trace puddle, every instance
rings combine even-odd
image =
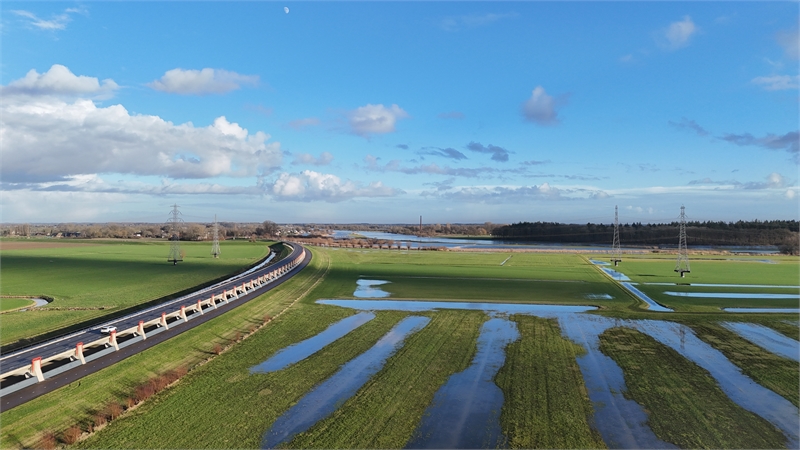
[[[773,353],[796,361],[800,361],[800,343],[768,327],[756,324],[737,322],[727,322],[722,325],[756,345]]]
[[[704,298],[720,298],[743,299],[796,299],[800,298],[797,294],[782,294],[760,293],[718,293],[696,292],[684,292],[664,291],[664,294],[679,297]]]
[[[382,368],[386,360],[402,346],[406,337],[425,327],[431,319],[426,317],[412,316],[404,319],[397,324],[370,349],[343,365],[340,370],[316,387],[303,397],[291,408],[278,418],[272,426],[263,436],[261,448],[273,448],[281,443],[288,441],[296,434],[307,430],[320,420],[328,416],[336,410]]]
[[[30,300],[34,302],[34,304],[21,309],[15,310],[15,312],[22,312],[30,310],[31,308],[35,308],[45,306],[49,303],[47,300],[40,298],[27,298],[27,300]]]
[[[377,280],[359,279],[357,282],[357,287],[353,295],[354,297],[363,298],[383,298],[387,297],[391,294],[375,286],[378,286],[389,283],[389,281]]]
[[[724,312],[739,313],[791,313],[795,314],[800,313],[800,309],[796,308],[753,308],[733,307],[728,308],[721,308]]]
[[[418,312],[429,311],[441,309],[477,310],[489,313],[514,314],[529,314],[541,317],[555,317],[559,314],[585,312],[598,309],[592,306],[555,305],[533,304],[513,304],[491,303],[457,302],[427,301],[376,300],[355,300],[333,299],[322,299],[315,302],[319,304],[331,305],[361,310],[380,311],[384,310]]]
[[[590,259],[590,261],[592,264],[599,265],[610,265],[610,263],[609,262],[601,261]]]
[[[672,312],[673,310],[665,307],[659,304],[650,298],[631,283],[627,282],[621,282],[620,284],[640,299],[648,304],[648,309],[652,311],[663,312]]]
[[[710,287],[720,287],[743,288],[770,288],[793,289],[800,289],[800,286],[790,285],[764,285],[742,284],[715,284],[693,283],[657,283],[653,282],[651,283],[641,283],[647,285],[674,286],[680,285],[683,286]]]
[[[519,338],[519,334],[515,323],[503,318],[492,318],[484,323],[477,341],[477,352],[470,366],[462,372],[452,375],[444,385],[437,391],[431,404],[426,410],[421,421],[412,438],[407,444],[405,448],[494,448],[503,447],[505,440],[500,424],[499,419],[504,400],[503,392],[494,382],[494,377],[505,362],[505,347]]]
[[[303,360],[362,325],[375,318],[375,314],[367,312],[362,312],[346,318],[329,326],[326,330],[310,338],[284,348],[276,353],[266,361],[250,368],[250,373],[267,373],[280,370],[290,365]]]
[[[620,272],[614,270],[609,268],[604,267],[600,267],[600,269],[610,276],[615,280],[620,281],[631,281],[630,278]]]
[[[670,347],[710,373],[728,397],[743,408],[764,418],[780,429],[789,440],[789,448],[798,448],[800,441],[798,426],[800,419],[797,408],[786,399],[756,383],[742,373],[740,369],[728,360],[723,354],[701,340],[687,327],[672,322],[643,320],[637,321],[625,322],[625,326],[630,326],[649,335],[661,343]]]
[[[610,300],[614,298],[609,294],[587,294],[586,293],[585,298],[590,299],[595,299]]]

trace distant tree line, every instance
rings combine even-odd
[[[798,254],[800,243],[800,223],[795,220],[781,220],[761,221],[754,221],[720,222],[709,221],[705,222],[692,221],[687,223],[687,244],[702,246],[778,246],[783,253]],[[611,244],[613,239],[614,226],[605,224],[566,224],[551,222],[521,222],[515,224],[500,226],[493,229],[492,236],[503,239],[522,240],[541,242]],[[640,223],[620,224],[620,240],[623,245],[668,246],[677,245],[679,233],[679,222],[663,224],[644,224]]]

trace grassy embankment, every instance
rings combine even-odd
[[[615,360],[623,370],[629,395],[646,409],[649,415],[648,424],[659,438],[683,448],[785,448],[786,440],[782,433],[767,421],[735,404],[719,387],[711,375],[673,350],[659,343],[650,337],[634,330],[619,327],[607,330],[600,337],[600,350]]]
[[[25,243],[15,243],[15,249],[0,249],[0,279],[0,296],[45,296],[55,299],[46,306],[27,311],[3,314],[0,342],[4,345],[100,317],[197,286],[239,271],[267,255],[268,249],[266,243],[257,243],[225,241],[222,245],[222,256],[215,260],[210,254],[210,243],[181,242],[181,247],[185,252],[184,262],[174,266],[166,261],[170,243],[162,241],[137,241],[105,242],[101,241],[86,245],[83,241],[48,249],[37,241],[29,248],[16,248]]]
[[[231,344],[236,335],[245,333],[262,322],[265,315],[275,316],[308,292],[327,270],[329,261],[325,254],[315,256],[310,266],[291,280],[262,296],[238,307],[219,317],[185,332],[164,343],[129,358],[101,371],[83,378],[78,382],[44,395],[17,407],[0,413],[0,448],[11,448],[36,447],[41,434],[46,431],[59,433],[75,423],[88,424],[93,413],[104,408],[109,401],[124,401],[132,392],[136,386],[153,376],[180,366],[191,368],[211,357],[213,348],[217,343],[223,346]],[[343,317],[346,313],[340,313],[325,320],[333,320],[337,317]],[[324,327],[328,322],[322,321],[317,327]],[[272,322],[264,328],[271,328]]]
[[[265,360],[281,348],[322,331],[330,322],[352,312],[339,308],[299,304],[269,326],[190,374],[172,389],[157,395],[128,416],[111,423],[108,428],[79,446],[87,448],[259,448],[263,434],[276,419],[315,385],[335,373],[341,365],[368,349],[406,314],[394,312],[380,312],[374,319],[304,360],[283,370],[266,374],[249,374],[249,367]]]
[[[717,323],[709,322],[705,323],[690,323],[691,327],[700,338],[724,354],[727,359],[742,369],[743,373],[761,385],[782,396],[797,406],[800,389],[800,369],[797,362],[766,351]]]
[[[585,352],[583,348],[562,337],[556,320],[520,315],[511,317],[517,324],[521,339],[508,346],[506,362],[496,377],[496,382],[504,392],[505,402],[502,409],[501,423],[509,448],[606,448],[602,438],[589,424],[594,411],[575,358]]]

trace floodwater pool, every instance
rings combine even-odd
[[[504,401],[503,391],[494,383],[494,377],[505,362],[505,347],[520,338],[515,323],[505,318],[491,318],[483,324],[477,342],[477,352],[468,368],[462,372],[452,375],[448,380],[436,393],[431,405],[427,408],[419,425],[410,441],[406,444],[406,448],[495,448],[502,447],[505,441],[500,424],[500,414]]]
[[[796,361],[800,361],[800,343],[796,340],[790,338],[766,326],[751,323],[733,322],[726,322],[722,325],[753,343],[766,350],[779,355]]]
[[[388,358],[404,345],[405,338],[425,327],[431,319],[426,317],[410,316],[402,320],[396,325],[371,348],[342,366],[340,370],[301,398],[295,405],[278,418],[263,436],[261,448],[272,448],[291,439],[296,434],[307,430],[319,421],[330,415],[355,393],[376,373],[381,369]]]
[[[389,281],[379,280],[360,279],[356,281],[357,287],[352,296],[359,298],[382,298],[389,297],[390,293],[379,288],[379,286],[389,283]]]
[[[677,297],[702,298],[720,298],[743,299],[800,299],[800,297],[796,294],[783,294],[761,293],[719,293],[697,292],[686,292],[664,291],[664,294]]]

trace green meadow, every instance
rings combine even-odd
[[[437,252],[405,252],[393,250],[324,249],[311,247],[314,257],[309,267],[277,289],[151,349],[61,389],[1,414],[0,448],[35,447],[43,431],[60,433],[76,422],[85,428],[94,413],[103,409],[109,401],[125,402],[137,385],[153,375],[182,365],[191,369],[184,378],[77,445],[84,448],[256,448],[270,425],[309,391],[380,339],[392,326],[410,314],[430,316],[428,326],[407,338],[405,345],[389,358],[383,368],[331,415],[281,446],[289,448],[403,448],[439,387],[452,375],[468,367],[475,352],[478,331],[488,316],[481,311],[376,312],[376,318],[300,362],[277,372],[250,374],[249,369],[285,347],[315,335],[356,311],[313,303],[320,298],[353,298],[358,279],[387,280],[380,288],[390,293],[389,299],[574,304],[599,306],[602,315],[679,321],[690,326],[700,338],[721,351],[748,376],[797,404],[798,365],[764,351],[719,325],[722,320],[748,320],[771,326],[785,334],[798,335],[799,326],[786,321],[789,315],[729,315],[703,305],[686,304],[676,313],[652,313],[580,254]],[[628,384],[628,394],[650,412],[651,425],[661,438],[683,447],[768,448],[784,446],[785,438],[758,417],[729,402],[709,374],[671,350],[630,329],[611,329],[601,337],[602,350],[619,364],[627,380],[636,378],[644,384]],[[596,448],[606,446],[591,420],[594,410],[577,363],[586,350],[562,336],[557,320],[520,315],[512,316],[521,337],[506,348],[506,359],[495,380],[506,398],[499,419],[508,446],[514,448]],[[692,261],[692,274],[707,283],[723,283],[728,263],[749,276],[738,283],[767,284],[748,280],[769,277],[776,284],[796,284],[797,257],[774,264],[745,261]],[[625,258],[619,269],[637,281],[677,282],[673,259],[658,257]],[[253,333],[248,331],[261,324],[266,313],[276,318]],[[210,350],[218,344],[228,348],[217,356]],[[732,425],[738,423],[741,436],[730,436]],[[684,410],[692,410],[689,416],[675,419]],[[611,295],[611,299],[595,299],[597,294]],[[250,334],[238,343],[235,335]],[[680,385],[689,379],[693,386]]]
[[[192,242],[181,242],[181,249],[185,252],[184,261],[176,265],[167,262],[170,243],[165,241],[89,241],[88,245],[83,241],[59,241],[59,247],[47,247],[48,242],[34,241],[25,249],[25,242],[19,243],[9,250],[0,243],[0,296],[17,296],[45,297],[53,299],[48,305],[22,312],[12,312],[2,315],[2,332],[0,343],[5,346],[21,339],[33,337],[112,314],[201,285],[237,272],[267,255],[269,249],[265,243],[251,243],[244,241],[226,241],[221,244],[222,254],[218,260],[210,255],[210,243]],[[11,299],[3,299],[4,308]]]

